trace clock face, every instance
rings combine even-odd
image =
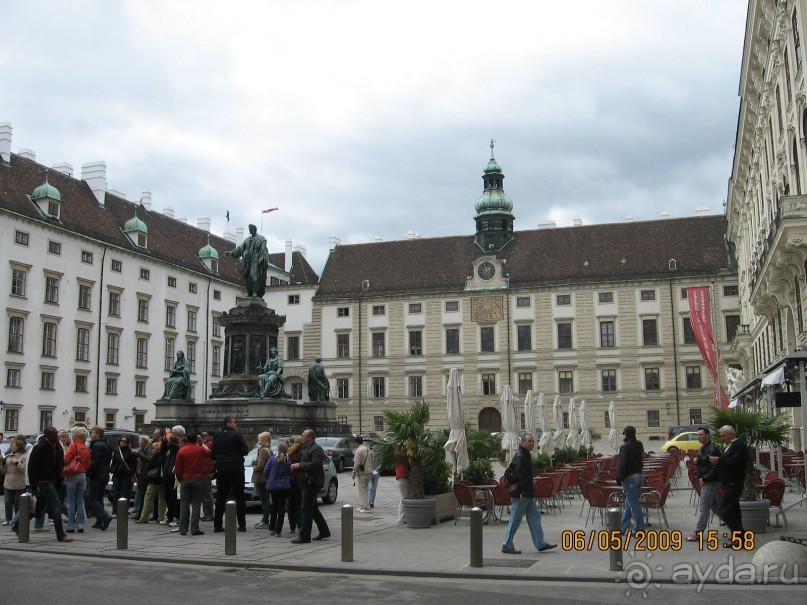
[[[479,265],[477,272],[480,278],[484,280],[489,280],[494,277],[496,270],[493,264],[489,262],[484,262]]]

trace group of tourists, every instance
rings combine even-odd
[[[199,521],[212,521],[214,533],[224,532],[223,520],[227,500],[235,500],[238,531],[246,532],[246,505],[244,487],[244,458],[249,449],[235,419],[227,416],[220,431],[198,434],[186,431],[180,424],[169,429],[155,429],[151,438],[141,435],[138,444],[132,444],[128,436],[121,436],[111,448],[101,427],[87,428],[78,424],[68,432],[47,426],[36,445],[30,445],[22,434],[12,438],[8,455],[3,459],[5,498],[5,525],[18,532],[20,496],[29,491],[35,498],[34,531],[51,531],[45,516],[50,518],[57,540],[71,543],[71,534],[84,532],[86,517],[94,517],[93,529],[107,530],[114,517],[115,509],[110,514],[103,501],[111,477],[113,502],[121,498],[128,500],[136,481],[133,516],[137,525],[154,521],[171,527],[170,531],[182,535],[203,535]],[[270,450],[271,435],[263,432],[259,437],[260,449],[253,479],[265,505],[263,518],[255,527],[271,529],[271,535],[281,536],[287,514],[291,533],[300,532],[292,543],[305,543],[330,537],[330,530],[317,505],[317,497],[324,484],[325,453],[315,441],[314,431],[308,429],[290,445],[281,441],[276,454]],[[215,502],[211,483],[215,477],[217,490]],[[314,523],[319,531],[315,537],[311,535]]]

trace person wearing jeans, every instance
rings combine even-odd
[[[701,484],[697,523],[694,533],[688,537],[686,541],[697,541],[699,533],[703,532],[707,526],[710,512],[718,513],[717,495],[721,484],[717,479],[717,467],[712,464],[709,457],[713,455],[720,456],[720,450],[712,443],[710,430],[706,427],[700,427],[698,431],[698,439],[702,446],[698,453],[696,463],[699,480]]]
[[[533,474],[531,453],[535,445],[535,440],[533,434],[527,433],[522,438],[518,451],[513,458],[511,466],[519,487],[518,493],[512,496],[511,503],[511,514],[502,548],[502,552],[506,554],[521,554],[521,551],[516,549],[513,540],[523,518],[526,517],[534,547],[541,552],[556,548],[558,544],[550,544],[545,539],[543,533],[540,510],[535,501],[533,487]]]
[[[622,487],[625,494],[625,506],[621,521],[622,533],[627,533],[631,525],[631,519],[635,524],[635,531],[645,531],[645,521],[639,498],[641,488],[643,481],[643,461],[642,456],[644,452],[642,442],[637,440],[635,427],[628,425],[623,430],[624,441],[619,450],[619,470],[617,481]]]
[[[82,426],[75,426],[71,431],[72,441],[65,454],[65,467],[69,466],[74,459],[78,461],[78,472],[65,476],[65,482],[68,512],[67,517],[67,532],[72,533],[77,530],[82,534],[84,530],[85,515],[84,496],[87,484],[86,473],[90,465],[90,452],[85,443],[87,435],[87,429]]]

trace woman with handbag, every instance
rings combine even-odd
[[[165,518],[166,510],[166,504],[162,472],[165,456],[163,450],[164,441],[155,440],[152,444],[153,446],[152,452],[145,468],[144,478],[147,483],[146,493],[144,499],[140,518],[135,520],[134,523],[147,524],[153,503],[157,499],[158,516],[159,520]]]
[[[88,433],[86,428],[82,426],[75,426],[71,430],[72,441],[65,452],[62,473],[65,485],[67,501],[67,533],[84,533],[85,512],[84,497],[87,483],[86,473],[91,463],[91,454],[86,444],[86,440]]]
[[[5,458],[5,467],[6,471],[3,485],[5,492],[5,520],[3,523],[4,527],[10,523],[14,514],[19,511],[19,497],[25,492],[26,484],[26,455],[24,443],[12,438],[9,448],[8,454]]]

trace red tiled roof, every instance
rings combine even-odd
[[[514,238],[495,257],[505,260],[511,288],[548,286],[596,281],[667,278],[671,276],[694,276],[729,270],[728,256],[723,237],[728,223],[721,214],[685,218],[522,231],[514,232]],[[339,246],[331,252],[322,274],[318,296],[350,295],[360,291],[363,280],[370,280],[372,293],[412,291],[462,291],[471,272],[473,261],[484,254],[475,244],[473,236],[454,236]],[[671,258],[677,260],[677,271],[668,269]]]
[[[105,195],[105,207],[100,207],[95,196],[86,182],[56,171],[12,153],[10,167],[0,163],[0,208],[28,218],[51,224],[69,231],[161,261],[207,275],[213,275],[197,257],[198,250],[209,243],[220,253],[218,278],[239,285],[243,284],[237,260],[224,255],[224,251],[234,249],[234,243],[156,211],[149,211],[138,202],[128,201],[108,192]],[[28,197],[36,187],[44,183],[47,169],[49,183],[60,191],[62,200],[61,221],[42,216]],[[138,218],[148,227],[148,249],[143,249],[133,245],[121,230],[125,222],[134,217],[136,208]],[[316,282],[317,276],[298,252],[293,267],[293,281]]]

